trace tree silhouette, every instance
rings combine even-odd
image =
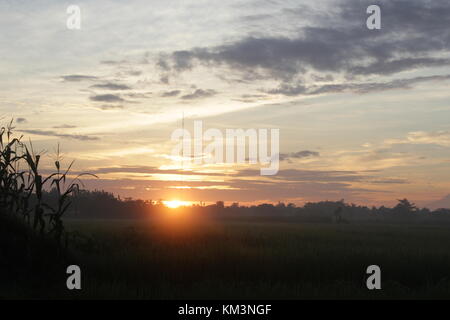
[[[411,214],[417,211],[417,208],[414,203],[412,203],[408,200],[406,198],[404,199],[398,199],[399,203],[394,207],[394,212],[401,214]]]

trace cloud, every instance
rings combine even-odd
[[[364,181],[372,178],[370,175],[356,171],[343,171],[321,170],[309,170],[285,169],[279,171],[276,176],[267,176],[265,180],[258,181],[250,180],[260,184],[279,184],[279,180],[284,180],[288,182],[347,182],[345,183]],[[246,178],[252,178],[256,176],[260,176],[260,169],[244,169],[240,170],[235,173],[216,172],[212,173],[200,171],[190,171],[174,169],[161,169],[151,166],[117,166],[115,167],[103,167],[95,169],[91,169],[90,172],[97,174],[120,173],[134,173],[147,175],[158,174],[180,175],[180,179],[183,180],[181,177],[186,175],[193,176],[213,176],[236,179],[242,182]]]
[[[439,131],[429,132],[421,131],[409,132],[404,139],[389,139],[384,142],[389,145],[398,144],[432,144],[442,146],[446,146],[444,147],[450,146],[450,131],[446,130]]]
[[[103,105],[98,107],[101,110],[120,110],[124,108],[122,105]]]
[[[266,97],[266,95],[258,94],[244,94],[237,98],[233,99],[234,101],[238,101],[246,103],[253,103],[258,101]]]
[[[404,179],[397,179],[388,178],[384,179],[377,179],[369,181],[369,183],[376,184],[408,184],[409,182],[408,180]]]
[[[321,153],[317,152],[308,150],[303,150],[297,152],[285,154],[285,152],[283,155],[283,153],[279,155],[280,161],[282,161],[292,159],[299,159],[313,157],[319,157]]]
[[[308,88],[304,85],[303,84],[291,85],[286,83],[282,83],[278,88],[269,90],[268,89],[267,93],[274,94],[279,94],[287,96],[295,96],[304,94],[308,94]]]
[[[142,93],[136,92],[133,92],[124,94],[126,97],[137,99],[144,99],[149,98],[152,93],[150,92]]]
[[[132,76],[139,76],[143,73],[142,72],[141,70],[130,70],[123,72],[127,75]]]
[[[334,84],[320,85],[322,86],[313,85],[308,87],[302,84],[292,85],[283,83],[278,88],[269,90],[266,93],[284,95],[288,96],[309,95],[316,95],[328,93],[334,93],[351,92],[360,94],[381,91],[400,89],[410,89],[413,85],[425,82],[434,81],[446,81],[450,80],[450,75],[440,75],[436,76],[427,76],[404,79],[400,79],[384,82],[370,82],[354,83]]]
[[[151,166],[130,166],[124,165],[122,166],[104,167],[100,167],[95,169],[91,169],[90,172],[96,174],[124,173],[134,173],[147,175],[156,174],[184,175],[192,175],[207,176],[216,175],[215,172],[214,174],[202,172],[190,171],[184,170],[170,169],[164,170],[157,167]],[[221,175],[218,173],[217,175]]]
[[[176,51],[172,54],[173,58],[174,64],[173,66],[175,70],[182,70],[191,69],[192,67],[192,59],[195,55],[191,52],[186,50],[182,51]],[[159,62],[159,66],[163,66],[165,64],[163,64]]]
[[[349,171],[317,170],[284,169],[279,171],[276,175],[272,176],[268,176],[269,180],[277,181],[282,180],[286,181],[307,182],[347,182],[345,183],[363,181],[371,178],[372,177],[361,173],[357,171]],[[249,169],[246,169],[239,171],[238,176],[243,177],[248,177],[255,176],[259,175],[259,170]]]
[[[170,79],[168,75],[161,75],[160,80],[161,83],[164,84],[169,84]]]
[[[88,80],[97,80],[98,78],[94,76],[84,75],[68,75],[60,77],[66,82],[78,82]]]
[[[204,98],[210,97],[215,95],[218,93],[214,90],[210,89],[202,90],[204,89],[197,89],[191,94],[183,95],[181,98],[181,99],[186,100],[190,100]]]
[[[105,89],[114,90],[128,90],[132,88],[128,86],[123,84],[119,84],[108,82],[110,83],[98,84],[91,86],[91,88]]]
[[[358,75],[366,75],[379,74],[388,75],[397,73],[405,70],[421,68],[426,67],[437,67],[441,66],[450,65],[450,59],[444,58],[401,58],[388,61],[378,61],[367,66],[355,66],[349,69],[350,73]]]
[[[19,130],[22,132],[35,135],[47,136],[51,136],[55,137],[73,139],[77,140],[86,141],[99,140],[99,138],[97,137],[85,135],[69,134],[64,134],[49,130],[39,130],[35,129],[37,130]]]
[[[123,64],[128,62],[125,60],[119,60],[121,61],[113,60],[104,60],[100,61],[101,64],[110,65],[118,65]]]
[[[63,125],[54,126],[51,128],[58,129],[69,129],[76,128],[78,127],[74,125],[62,124]]]
[[[354,0],[350,1],[340,1],[335,4],[337,8],[331,14],[327,12],[317,13],[315,24],[300,28],[290,36],[250,36],[220,45],[209,47],[198,47],[187,50],[180,50],[162,56],[157,64],[165,69],[180,72],[190,70],[200,64],[209,68],[226,67],[236,72],[242,73],[243,79],[265,79],[278,80],[284,83],[290,83],[308,72],[342,74],[348,76],[388,75],[419,68],[446,66],[450,65],[448,54],[450,47],[450,7],[446,0],[424,1],[378,1],[382,10],[382,31],[374,31],[364,27],[367,18],[366,9],[373,2],[367,1]],[[304,89],[299,85],[291,95]],[[298,10],[298,19],[302,17],[303,12]]]
[[[27,119],[25,118],[20,117],[16,119],[16,122],[19,124],[26,123],[27,121]]]
[[[212,173],[180,170],[174,169],[163,170],[152,166],[119,166],[115,167],[104,167],[88,170],[92,173],[99,175],[107,174],[126,173],[133,175],[133,179],[108,179],[91,181],[95,184],[100,183],[104,187],[107,182],[109,187],[129,185],[137,186],[137,190],[151,185],[154,197],[164,198],[172,193],[173,188],[181,187],[183,194],[193,199],[199,198],[209,201],[223,200],[228,201],[272,201],[285,200],[291,198],[306,198],[310,200],[314,200],[350,198],[354,199],[371,193],[384,193],[388,191],[357,187],[353,183],[391,184],[407,182],[400,179],[382,178],[370,176],[368,172],[348,171],[340,171],[298,170],[294,169],[280,170],[278,176],[269,176],[264,179],[255,180],[254,177],[260,174],[259,169],[244,169],[234,173],[218,172]],[[199,179],[191,180],[182,177],[199,175]],[[204,176],[219,177],[213,181],[208,181]],[[139,180],[136,174],[146,175],[146,179]],[[163,179],[165,173],[172,178],[168,180]],[[152,176],[152,180],[148,180],[148,176]],[[178,179],[174,179],[174,175],[178,176]]]
[[[103,94],[101,95],[95,95],[90,97],[91,102],[92,101],[101,102],[124,102],[125,100],[120,97],[120,96],[112,94]]]
[[[167,91],[162,93],[161,96],[164,97],[172,97],[177,96],[182,92],[179,90],[173,90],[171,91]]]
[[[214,201],[221,200],[231,202],[256,202],[268,201],[275,202],[280,200],[285,201],[292,199],[301,201],[306,199],[313,201],[327,199],[331,200],[350,199],[361,199],[361,194],[374,193],[383,193],[383,191],[353,187],[346,183],[290,182],[285,183],[273,182],[266,183],[257,181],[243,180],[238,179],[225,182],[199,181],[185,181],[141,180],[135,178],[131,179],[83,179],[90,188],[103,189],[124,195],[145,198],[148,194],[148,189],[151,188],[153,198],[167,198],[173,195],[173,190],[174,186],[186,187],[178,191],[189,199],[201,199],[204,201]],[[128,192],[120,188],[124,186],[135,187],[137,188]],[[205,188],[202,186],[210,186]]]

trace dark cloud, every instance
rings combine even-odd
[[[308,87],[302,84],[297,85],[281,84],[278,88],[269,90],[266,92],[273,94],[280,94],[288,96],[309,95],[315,95],[327,93],[342,93],[340,92],[366,93],[397,89],[409,89],[415,84],[431,81],[445,81],[450,80],[450,75],[440,75],[438,76],[426,76],[407,79],[400,79],[384,82],[351,83],[337,84],[331,84],[319,86],[315,85]]]
[[[88,80],[97,80],[98,78],[94,76],[84,75],[66,75],[61,77],[64,81],[69,82],[78,82]]]
[[[177,96],[182,92],[179,90],[174,90],[170,91],[167,91],[161,94],[162,97],[173,97]]]
[[[356,66],[349,68],[350,73],[358,75],[368,75],[377,74],[388,75],[397,73],[405,70],[421,68],[426,67],[436,67],[441,66],[450,65],[450,59],[438,58],[401,58],[388,61],[378,61],[367,66]]]
[[[127,85],[114,83],[109,82],[107,83],[101,84],[97,84],[90,87],[93,88],[104,89],[115,90],[128,90],[132,88],[128,86]]]
[[[334,78],[333,76],[328,74],[329,75],[320,76],[322,75],[317,75],[313,74],[311,77],[316,82],[329,82],[334,80]]]
[[[376,184],[407,184],[409,183],[408,180],[404,179],[377,179],[379,180],[374,180],[368,181],[369,183]]]
[[[170,66],[167,59],[167,56],[163,55],[161,55],[161,56],[158,60],[156,64],[159,68],[165,71],[169,71],[170,70]]]
[[[138,92],[132,92],[130,93],[126,93],[125,96],[130,98],[139,99],[144,99],[149,98],[149,96],[153,93],[151,92],[144,92],[146,93]]]
[[[380,82],[358,83],[359,84],[354,83],[339,85],[326,85],[312,90],[309,94],[317,94],[331,92],[337,92],[350,91],[358,93],[366,93],[370,92],[397,89],[406,89],[411,88],[412,85],[419,83],[431,81],[443,81],[450,80],[450,75],[441,75],[439,76],[430,76],[418,77],[407,79],[399,79],[391,81],[385,82]]]
[[[97,137],[85,135],[71,134],[64,134],[49,130],[39,130],[35,129],[37,130],[19,130],[22,132],[37,135],[45,136],[49,136],[63,138],[73,139],[77,140],[86,141],[99,140],[99,138]]]
[[[92,101],[101,102],[124,102],[125,100],[119,96],[118,95],[110,94],[104,94],[102,95],[95,95],[90,97],[91,102]]]
[[[168,75],[162,75],[160,78],[160,82],[164,84],[169,84],[170,79]]]
[[[182,51],[175,51],[172,56],[173,56],[173,61],[174,63],[173,68],[176,70],[182,70],[191,69],[192,67],[192,58],[195,57],[194,53],[193,53],[189,51],[186,50]],[[165,65],[160,63],[159,66]]]
[[[210,89],[202,90],[204,89],[198,89],[193,92],[193,93],[185,95],[182,96],[181,99],[188,100],[190,100],[204,98],[210,97],[215,95],[218,93],[214,90]]]
[[[104,60],[99,62],[102,64],[109,65],[118,65],[123,64],[128,62],[125,60],[116,61],[118,60]]]
[[[194,48],[190,50],[177,51],[160,59],[159,65],[178,72],[192,69],[197,63],[211,67],[226,67],[243,74],[243,79],[274,79],[288,84],[308,71],[324,73],[339,73],[349,76],[376,75],[389,75],[412,69],[450,65],[450,59],[444,56],[450,51],[450,5],[447,0],[423,1],[408,0],[388,1],[377,1],[382,10],[382,30],[369,30],[365,25],[367,17],[366,10],[371,1],[352,0],[337,2],[338,10],[333,10],[333,15],[325,13],[318,15],[316,26],[310,25],[299,30],[296,36],[289,37],[275,36],[250,36],[236,41],[213,47]],[[292,88],[291,95],[301,92],[302,86]]]
[[[281,162],[282,161],[290,159],[299,159],[313,157],[319,157],[321,153],[317,152],[308,150],[304,150],[300,151],[291,153],[283,153],[279,154],[279,158]]]
[[[27,119],[25,118],[20,117],[16,119],[16,122],[19,124],[26,123],[27,121]]]
[[[286,83],[281,83],[278,88],[269,90],[268,89],[267,93],[274,94],[280,94],[288,96],[295,96],[300,95],[307,94],[308,90],[308,89],[305,85],[301,84],[294,84],[294,85]]]
[[[266,95],[259,94],[244,94],[240,96],[244,99],[251,99],[255,98],[253,99],[264,98],[265,96]]]

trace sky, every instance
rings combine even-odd
[[[5,123],[12,118],[17,132],[32,140],[34,148],[44,153],[43,172],[50,172],[56,147],[60,143],[66,165],[75,158],[73,173],[90,172],[98,175],[98,179],[85,179],[87,189],[103,189],[125,197],[210,202],[220,200],[245,204],[282,201],[302,204],[308,201],[341,200],[368,205],[390,205],[405,197],[423,205],[444,198],[450,191],[450,3],[446,0],[410,0],[370,1],[361,0],[275,1],[201,1],[98,0],[94,1],[26,0],[0,0],[0,116]],[[195,120],[202,120],[204,128],[280,129],[280,168],[275,176],[260,176],[259,164],[176,164],[170,154],[175,144],[171,139],[172,132],[183,125],[191,131]],[[381,30],[369,30],[366,25],[368,5],[381,7]],[[81,15],[81,29],[67,28],[69,5],[79,6]]]

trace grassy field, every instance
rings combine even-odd
[[[43,298],[158,299],[241,299],[245,298],[302,299],[326,298],[332,299],[361,298],[365,299],[382,298],[450,298],[450,226],[358,225],[314,224],[236,221],[220,222],[209,221],[195,222],[176,222],[171,221],[157,222],[145,221],[67,221],[68,229],[80,233],[76,240],[71,241],[72,260],[80,266],[82,271],[82,291],[69,291],[65,289],[65,277],[40,289],[10,291],[9,295],[14,295]],[[366,268],[372,264],[380,265],[382,273],[382,290],[368,291],[365,286]]]

